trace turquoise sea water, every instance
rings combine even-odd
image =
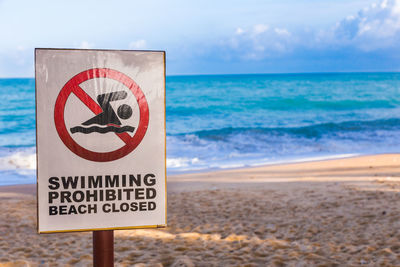
[[[313,159],[341,157],[352,155],[394,152],[400,152],[400,73],[337,73],[335,74],[276,74],[254,75],[167,76],[167,105],[166,109],[167,129],[167,166],[170,173],[250,166],[273,163]],[[35,120],[34,79],[0,79],[0,185],[8,184],[35,183]]]

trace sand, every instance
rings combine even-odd
[[[206,173],[190,174],[168,177],[168,227],[164,229],[148,230],[115,231],[115,256],[116,266],[394,266],[400,266],[400,155],[390,154],[315,162],[271,166]],[[38,235],[36,231],[35,185],[0,187],[0,266],[91,266],[92,258],[91,232]]]

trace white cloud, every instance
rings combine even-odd
[[[141,39],[141,40],[134,41],[129,44],[129,48],[132,49],[145,49],[147,45],[147,44],[146,40]]]
[[[18,45],[17,47],[17,51],[25,51],[26,49],[26,47],[22,45]]]
[[[400,0],[384,0],[379,4],[374,4],[359,11],[357,15],[350,16],[338,23],[334,29],[332,37],[336,39],[336,42],[340,42],[349,45],[354,45],[364,50],[372,50],[397,45],[400,38]]]
[[[235,32],[235,34],[240,35],[244,33],[244,30],[242,28],[238,27]]]
[[[374,4],[362,9],[357,13],[347,17],[340,21],[330,29],[322,29],[289,31],[286,27],[279,26],[273,27],[263,24],[258,24],[248,27],[238,27],[233,35],[224,44],[227,48],[226,54],[230,53],[234,57],[245,59],[260,60],[273,57],[286,56],[290,54],[306,52],[310,55],[314,54],[319,57],[325,53],[328,55],[340,51],[357,51],[361,53],[375,51],[382,49],[392,50],[400,45],[400,0],[383,0],[378,4]]]
[[[283,28],[276,28],[274,29],[275,33],[277,33],[278,35],[289,36],[290,36],[290,33],[287,29]]]
[[[254,25],[253,29],[253,33],[256,35],[261,34],[265,32],[269,29],[269,26],[264,24],[256,24],[258,25]]]
[[[82,41],[78,47],[78,48],[83,49],[89,49],[93,48],[94,45],[86,41]]]
[[[252,60],[261,60],[271,56],[275,56],[278,54],[287,52],[291,49],[289,44],[295,42],[290,33],[286,28],[280,27],[276,27],[270,30],[270,26],[263,24],[257,24],[249,27],[238,27],[233,35],[226,41],[222,43],[222,46],[227,46],[228,50],[225,49],[225,51],[217,54],[224,55],[228,55],[228,51],[232,56],[227,56],[226,58],[238,57],[243,59]]]

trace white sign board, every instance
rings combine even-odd
[[[166,223],[166,176],[165,153],[165,53],[160,51],[69,50],[63,49],[35,49],[37,128],[37,171],[38,193],[38,233],[118,229],[164,227]]]

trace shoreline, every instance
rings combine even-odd
[[[207,167],[199,169],[194,169],[178,171],[174,170],[168,170],[168,169],[172,168],[167,166],[167,178],[169,176],[177,176],[195,174],[202,174],[232,170],[251,169],[253,168],[264,167],[286,165],[295,164],[299,164],[311,162],[317,162],[333,160],[340,159],[344,159],[362,157],[369,156],[390,155],[394,155],[398,153],[367,153],[363,154],[357,153],[349,153],[347,154],[340,154],[318,155],[310,155],[303,157],[284,158],[279,160],[269,161],[265,161],[261,160],[250,163],[249,162],[243,163],[232,163],[215,167],[209,168]],[[32,173],[27,180],[32,180],[33,176],[35,176],[35,178],[33,182],[22,181],[22,183],[18,183],[12,184],[8,182],[2,185],[0,180],[0,187],[5,186],[36,184],[36,173],[36,168],[24,169],[24,165],[26,168],[26,161],[22,161],[23,165],[22,168],[17,167],[3,170],[4,171],[17,171],[19,170],[32,172]],[[14,158],[10,164],[18,166]],[[31,156],[36,154],[28,154],[27,155]]]
[[[365,167],[380,168],[387,165],[388,160],[398,163],[400,169],[400,154],[384,154],[356,155],[346,157],[322,159],[318,159],[307,161],[295,161],[283,163],[270,164],[266,164],[258,166],[252,166],[224,169],[209,170],[202,172],[196,172],[172,174],[167,174],[167,188],[173,191],[178,187],[174,184],[189,183],[193,183],[197,186],[193,187],[185,185],[186,188],[195,189],[198,185],[207,183],[216,184],[222,183],[229,184],[247,184],[267,182],[280,182],[299,181],[300,176],[308,176],[307,171],[313,168],[317,165],[329,166],[331,167],[345,164],[350,165],[355,165],[359,168]],[[9,192],[33,195],[36,195],[36,183],[30,184],[0,185],[0,192]],[[284,171],[284,169],[294,169],[303,175],[293,175]],[[344,181],[346,179],[329,175],[332,177],[328,180]],[[344,169],[341,175],[343,175],[351,170]],[[245,176],[250,176],[250,179],[246,179]],[[208,188],[198,187],[201,190]],[[320,178],[322,178],[323,173],[320,173]],[[332,171],[331,168],[325,171]],[[225,176],[230,176],[229,180]],[[261,176],[259,172],[263,172]]]
[[[233,167],[217,167],[206,169],[205,167],[204,169],[170,172],[167,171],[167,176],[174,176],[191,174],[204,173],[216,172],[229,170],[252,169],[250,168],[264,167],[285,165],[306,163],[311,162],[329,161],[330,160],[343,159],[368,156],[387,155],[396,154],[398,153],[367,153],[365,154],[338,154],[322,156],[314,156],[294,158],[289,159],[285,160],[279,160],[268,162],[262,162],[250,164],[244,164],[243,166]]]

